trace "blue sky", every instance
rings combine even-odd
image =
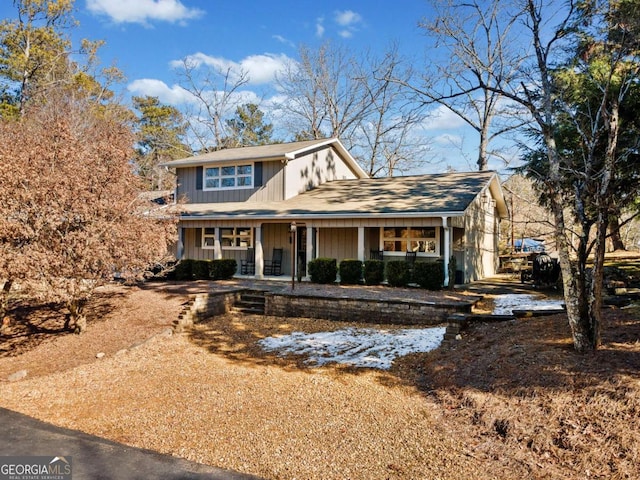
[[[181,107],[184,93],[178,86],[175,63],[188,56],[196,56],[203,61],[226,65],[238,65],[248,72],[251,81],[245,88],[258,98],[273,94],[272,82],[275,71],[287,60],[296,58],[298,44],[316,46],[327,40],[344,45],[358,53],[370,48],[373,53],[381,53],[394,41],[402,54],[412,59],[418,69],[426,54],[434,54],[427,50],[427,41],[417,23],[430,14],[427,0],[350,0],[313,2],[286,0],[261,1],[247,0],[76,0],[74,16],[80,23],[73,33],[74,45],[82,38],[106,41],[99,53],[103,65],[116,64],[128,78],[122,88],[125,97],[148,94],[159,97],[162,102]],[[425,124],[425,141],[432,144],[433,163],[425,168],[424,172],[442,171],[450,165],[460,170],[475,170],[477,136],[465,127],[461,120],[441,108],[437,112],[441,115]],[[0,12],[3,18],[16,16],[11,1],[5,0],[0,4]]]

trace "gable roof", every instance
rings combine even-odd
[[[286,162],[309,152],[326,146],[330,146],[336,149],[354,172],[360,179],[369,177],[362,169],[341,142],[336,138],[313,140],[285,143],[243,147],[219,150],[163,163],[159,166],[171,168],[178,168],[220,163],[225,163],[243,161],[274,161],[278,160]]]
[[[265,203],[240,202],[209,204],[184,204],[184,218],[226,218],[231,216],[257,219],[307,217],[335,218],[381,216],[391,217],[414,216],[461,216],[477,196],[489,188],[497,202],[497,206],[500,217],[506,217],[506,207],[496,172],[490,171],[464,172],[396,177],[338,180],[324,183],[313,189],[285,201]]]

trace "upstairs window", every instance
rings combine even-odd
[[[408,251],[413,251],[426,256],[435,255],[439,255],[438,230],[434,227],[385,227],[382,234],[383,245],[385,253],[391,253],[396,252],[403,255]]]
[[[209,167],[204,167],[204,190],[217,190],[230,189],[253,188],[253,164],[245,164],[243,165],[236,165]]]

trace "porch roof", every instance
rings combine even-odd
[[[476,197],[490,187],[497,200],[498,211],[501,217],[506,217],[506,206],[502,197],[497,174],[491,170],[481,172],[472,172],[377,178],[342,180],[328,182],[288,200],[265,203],[243,202],[188,204],[183,206],[182,219],[212,219],[233,218],[254,219],[343,218],[425,216],[431,217],[446,216],[461,216]]]

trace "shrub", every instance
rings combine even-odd
[[[175,276],[176,280],[193,280],[193,265],[195,261],[190,259],[185,259],[178,262],[175,267]]]
[[[326,258],[318,258],[309,262],[308,267],[309,274],[312,282],[324,284],[335,282],[337,274],[337,263],[336,259]]]
[[[366,285],[377,285],[381,283],[384,279],[384,262],[380,260],[366,260],[364,263],[364,280]]]
[[[386,277],[389,285],[395,287],[402,287],[406,286],[409,282],[410,278],[410,272],[409,265],[403,260],[394,260],[386,263],[385,272],[386,270]]]
[[[217,259],[212,261],[211,260],[209,267],[210,267],[209,274],[212,279],[217,280],[227,280],[232,278],[236,274],[237,268],[237,261],[234,259]]]
[[[339,266],[340,278],[340,283],[345,285],[350,284],[359,284],[362,277],[363,262],[359,260],[351,259],[346,259],[341,261]]]
[[[414,266],[413,277],[415,282],[422,288],[430,290],[440,290],[443,288],[444,278],[444,263],[441,259],[435,262],[423,262],[415,263]]]
[[[206,280],[210,278],[210,268],[211,260],[194,260],[192,270],[193,278],[200,280]]]

